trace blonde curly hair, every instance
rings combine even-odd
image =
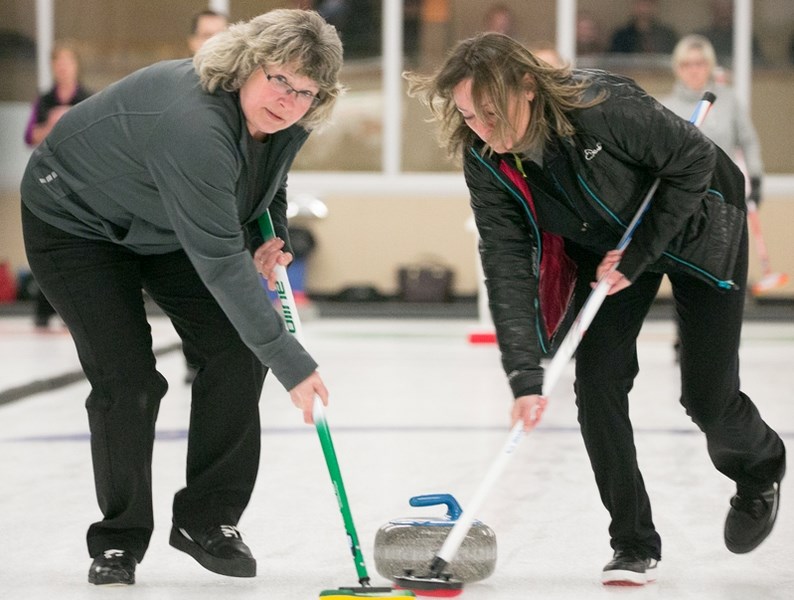
[[[313,80],[319,87],[318,100],[298,123],[306,129],[314,129],[328,121],[336,101],[345,90],[338,79],[343,62],[343,48],[336,29],[314,11],[295,9],[276,9],[244,22],[240,22],[217,34],[204,43],[192,60],[204,89],[212,93],[219,88],[229,92],[238,91],[256,69],[265,64],[281,66],[288,65],[296,69],[297,74]]]

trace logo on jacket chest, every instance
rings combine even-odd
[[[589,161],[593,159],[602,149],[602,145],[597,141],[595,148],[589,149],[591,148],[584,148],[584,155],[585,159]]]

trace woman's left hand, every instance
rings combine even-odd
[[[597,268],[596,273],[596,282],[591,283],[591,287],[595,288],[601,279],[606,276],[609,287],[607,295],[612,295],[630,286],[631,282],[619,271],[613,267],[619,263],[622,256],[622,251],[618,250],[612,250],[606,254]]]
[[[271,291],[275,291],[276,287],[276,277],[275,268],[277,264],[285,267],[290,264],[293,258],[291,253],[282,251],[285,243],[281,238],[273,238],[268,240],[257,249],[253,256],[254,264],[257,271],[267,279],[268,283],[268,287]]]

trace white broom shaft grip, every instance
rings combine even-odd
[[[290,282],[287,273],[286,267],[277,263],[274,269],[276,274],[276,292],[278,296],[282,311],[282,314],[287,328],[303,345],[303,333],[302,326]]]

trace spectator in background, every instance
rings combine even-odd
[[[218,33],[225,30],[228,26],[228,20],[226,16],[215,11],[209,10],[204,10],[194,15],[192,21],[191,33],[188,39],[188,46],[192,57],[198,50],[209,38]]]
[[[507,5],[500,3],[496,3],[491,5],[484,15],[483,22],[483,31],[499,33],[513,37],[515,34],[515,20],[513,12]]]
[[[578,13],[576,25],[576,52],[577,56],[589,56],[602,54],[606,48],[600,24],[596,18],[590,13],[586,11],[582,11]]]
[[[80,83],[80,65],[78,53],[73,43],[69,41],[60,41],[55,43],[51,53],[51,66],[53,81],[53,87],[34,101],[24,136],[24,141],[31,147],[36,147],[41,143],[61,117],[73,106],[88,97],[91,93]],[[35,297],[34,323],[37,328],[45,329],[56,312],[40,289]]]
[[[623,27],[615,31],[611,40],[610,52],[621,53],[671,54],[679,37],[673,28],[661,22],[657,16],[658,4],[656,0],[632,0],[632,16],[629,22]]]
[[[35,147],[42,141],[65,112],[73,106],[88,97],[90,93],[80,82],[80,66],[78,54],[73,44],[68,41],[55,42],[51,55],[51,66],[54,83],[52,88],[46,93],[39,96],[34,103],[29,121],[25,133],[25,141],[30,147]]]
[[[406,60],[411,64],[415,64],[417,60],[421,36],[421,16],[422,0],[404,0],[403,5],[403,49]]]
[[[349,0],[321,0],[317,5],[317,11],[327,22],[335,27],[342,33],[346,30],[346,25],[350,15],[351,8]]]
[[[672,58],[672,65],[675,81],[671,94],[660,99],[663,104],[683,118],[688,118],[705,91],[712,91],[718,97],[702,127],[703,133],[743,167],[750,184],[748,199],[760,204],[763,169],[759,139],[747,111],[740,103],[733,89],[717,81],[715,75],[718,62],[714,47],[706,37],[696,34],[683,37],[675,47]]]
[[[713,20],[708,28],[698,32],[710,41],[714,49],[718,62],[723,65],[731,66],[733,57],[733,0],[711,0],[710,5]],[[763,56],[757,36],[753,33],[751,44],[752,59],[755,64],[763,64]]]
[[[749,183],[748,200],[760,205],[763,168],[760,146],[757,134],[748,114],[730,87],[716,81],[717,58],[712,44],[703,36],[695,34],[683,37],[675,47],[672,58],[672,64],[675,80],[671,95],[659,99],[665,106],[682,118],[688,118],[705,91],[712,91],[718,98],[701,128],[704,134],[740,165]],[[674,344],[676,361],[680,362],[681,342],[678,336]]]

